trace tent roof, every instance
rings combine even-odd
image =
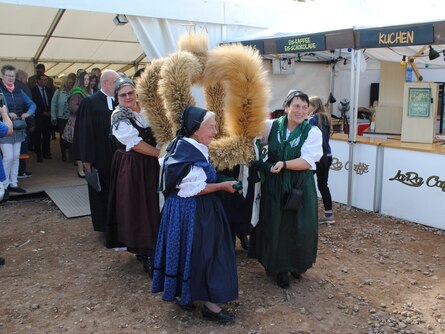
[[[277,23],[280,18],[277,7],[273,16],[270,10],[271,4],[266,5],[256,2],[244,0],[198,0],[158,2],[141,6],[140,0],[129,0],[123,1],[115,0],[101,1],[79,0],[75,1],[63,0],[0,0],[0,11],[2,15],[2,23],[0,27],[0,45],[8,47],[0,47],[0,63],[11,63],[21,68],[26,65],[25,71],[32,72],[35,63],[45,63],[46,73],[51,76],[58,76],[64,73],[75,72],[80,68],[89,70],[95,67],[113,69],[131,74],[139,67],[145,66],[151,58],[163,56],[175,51],[177,35],[187,32],[186,24],[199,24],[203,27],[212,26],[220,35],[213,33],[212,38],[217,39],[215,44],[219,43],[224,35],[243,34],[265,28]],[[116,25],[112,22],[117,13],[125,14],[130,22],[124,25]],[[140,29],[152,29],[144,32],[147,37],[145,41],[141,42],[134,24]],[[237,26],[241,29],[227,29],[222,26]],[[256,15],[248,15],[254,10]],[[242,27],[251,28],[243,31]]]
[[[389,1],[384,0],[362,1],[352,0],[320,1],[316,3],[310,3],[304,10],[304,15],[299,16],[296,21],[286,21],[257,33],[224,41],[224,43],[240,42],[246,45],[251,45],[259,49],[265,58],[271,59],[275,58],[286,59],[305,58],[309,61],[324,61],[329,62],[338,57],[349,59],[347,48],[365,49],[365,56],[380,60],[401,62],[403,55],[410,56],[415,55],[420,49],[422,44],[436,45],[437,51],[442,52],[445,48],[445,2],[433,0],[424,0],[424,4],[420,7],[413,8],[398,0]],[[433,39],[427,43],[414,43],[402,47],[398,46],[381,48],[364,46],[359,37],[367,32],[393,28],[394,29],[415,28],[421,25],[428,25],[433,26]],[[431,63],[435,65],[445,66],[443,56],[430,62],[427,52],[415,62]],[[299,44],[298,39],[302,44],[309,43],[313,46],[317,44],[313,51],[300,45],[292,47],[293,43]],[[283,52],[283,45],[287,46]],[[309,42],[305,42],[305,37]]]
[[[117,26],[113,22],[114,14],[29,6],[19,6],[7,4],[0,4],[0,11],[2,15],[2,23],[0,31],[0,45],[7,46],[1,48],[0,61],[20,61],[45,63],[47,70],[47,74],[53,76],[63,73],[76,72],[78,68],[90,69],[94,67],[106,68],[113,68],[120,71],[131,69],[133,73],[132,63],[144,65],[148,61],[129,24]],[[17,22],[26,22],[26,24],[17,24]]]

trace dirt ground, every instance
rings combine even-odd
[[[237,244],[237,255],[240,298],[226,306],[238,316],[234,324],[220,325],[201,318],[199,309],[188,313],[172,303],[162,302],[160,294],[150,294],[151,281],[133,255],[104,248],[101,234],[93,231],[89,217],[67,220],[53,203],[45,198],[6,203],[0,206],[1,221],[0,254],[6,258],[6,264],[0,267],[0,333],[261,333],[445,333],[445,232],[335,204],[336,225],[320,226],[318,259],[316,263],[299,281],[292,278],[289,290],[280,289],[255,260],[247,258],[246,252]]]

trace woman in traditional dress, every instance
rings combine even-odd
[[[126,247],[129,252],[136,254],[137,258],[143,262],[144,270],[151,275],[151,257],[155,241],[156,233],[159,223],[159,203],[157,189],[157,185],[159,177],[158,149],[154,138],[147,121],[141,112],[137,100],[134,81],[126,77],[119,77],[115,83],[115,93],[120,104],[111,115],[111,127],[117,148],[114,154],[111,167],[111,174],[106,233],[106,246],[110,248],[121,247]]]
[[[274,275],[279,286],[286,289],[289,285],[288,272],[297,278],[315,263],[317,251],[318,230],[317,211],[317,197],[312,169],[316,169],[315,163],[323,156],[321,131],[307,122],[309,99],[307,95],[299,91],[291,91],[284,102],[285,114],[280,118],[268,121],[267,133],[264,138],[264,143],[268,143],[268,162],[259,163],[259,171],[263,173],[261,190],[260,218],[255,230],[255,235],[251,235],[249,255],[257,258],[264,267],[268,275]],[[300,189],[303,193],[303,201],[301,207],[285,209],[287,201],[293,189]]]
[[[234,316],[220,307],[216,303],[226,303],[238,298],[238,284],[235,255],[230,229],[218,192],[223,191],[231,193],[235,192],[234,185],[237,181],[228,181],[216,183],[217,178],[215,170],[208,159],[208,146],[217,133],[214,113],[197,107],[187,106],[182,115],[181,127],[176,137],[169,146],[166,154],[161,160],[161,184],[165,197],[165,201],[158,236],[154,261],[154,274],[151,292],[163,292],[162,298],[166,301],[173,301],[180,296],[179,305],[185,309],[194,309],[193,301],[203,301],[202,316],[223,323],[234,321]]]
[[[77,167],[77,174],[79,178],[85,178],[85,174],[83,169],[83,165],[81,160],[79,160],[80,153],[79,152],[78,134],[79,130],[77,125],[78,113],[80,104],[83,99],[88,96],[87,90],[89,83],[89,75],[86,71],[81,71],[78,76],[76,83],[68,99],[68,108],[70,112],[69,118],[63,132],[62,136],[67,142],[72,144],[72,149],[73,159],[75,159]]]

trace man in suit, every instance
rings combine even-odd
[[[37,156],[37,162],[43,162],[43,158],[48,159],[52,158],[50,150],[51,124],[51,114],[50,109],[53,92],[46,86],[48,77],[43,74],[37,76],[37,85],[32,88],[32,98],[37,107],[35,114],[35,129],[33,133],[33,140],[35,147],[35,152]]]
[[[78,138],[74,138],[74,145],[78,145],[79,158],[83,163],[85,171],[90,172],[94,167],[98,170],[101,187],[101,192],[96,192],[92,186],[88,186],[89,199],[93,226],[95,231],[105,232],[107,207],[110,177],[111,162],[114,152],[109,136],[111,124],[111,115],[114,108],[114,82],[118,77],[118,73],[112,70],[105,70],[100,77],[101,89],[91,96],[84,98],[80,105],[77,119],[75,137],[77,133]]]
[[[43,75],[45,75],[46,68],[45,67],[43,64],[37,64],[35,70],[36,68],[36,74],[30,77],[29,76],[28,83],[29,87],[31,90],[36,86],[37,82],[38,76]],[[51,77],[47,77],[47,87],[53,94],[55,90],[53,80]]]

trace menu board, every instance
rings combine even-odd
[[[294,53],[314,51],[320,51],[326,49],[325,44],[325,34],[312,34],[314,35],[300,36],[294,36],[280,39],[276,40],[276,53]]]
[[[430,117],[431,97],[431,88],[409,88],[408,103],[408,117]]]

